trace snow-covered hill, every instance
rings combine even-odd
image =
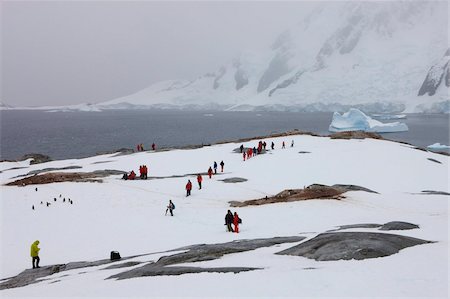
[[[225,65],[215,72],[203,75],[193,81],[174,80],[157,83],[134,94],[98,104],[99,109],[118,108],[149,108],[263,110],[344,111],[353,105],[367,112],[421,112],[431,108],[448,107],[449,95],[449,85],[441,84],[440,92],[436,93],[437,83],[428,83],[444,63],[442,56],[448,49],[448,3],[444,1],[392,1],[363,2],[321,2],[314,11],[294,27],[280,34],[269,49],[254,53],[244,53],[231,63]]]
[[[412,146],[381,140],[341,140],[303,135],[264,139],[268,144],[275,143],[275,149],[244,162],[241,154],[234,151],[241,143],[229,143],[193,149],[136,153],[128,155],[113,154],[29,165],[29,161],[0,163],[1,203],[1,278],[12,276],[31,266],[30,244],[40,239],[41,266],[107,259],[111,250],[118,250],[123,257],[141,254],[145,255],[108,265],[96,264],[80,268],[84,263],[72,263],[72,269],[41,278],[37,283],[18,288],[0,290],[1,298],[38,296],[43,297],[179,297],[331,297],[448,297],[448,196],[433,191],[449,192],[448,177],[449,157],[416,149]],[[160,252],[194,244],[226,243],[235,240],[289,236],[306,237],[305,241],[340,225],[367,224],[362,227],[346,227],[345,232],[373,232],[412,237],[434,242],[403,249],[394,255],[363,260],[318,261],[309,258],[274,254],[302,242],[274,245],[225,255],[216,259],[205,258],[202,262],[185,262],[178,266],[211,268],[248,267],[259,270],[237,273],[202,273],[171,276],[150,276],[120,280],[106,278],[129,270],[147,266],[159,258],[176,253]],[[369,188],[379,194],[360,191],[347,192],[340,200],[312,200],[235,208],[230,208],[228,201],[263,198],[287,189],[302,188],[314,183],[325,184],[351,184]],[[143,164],[149,166],[149,180],[123,181],[118,174],[102,178],[103,182],[69,182],[21,186],[4,186],[26,174],[32,177],[35,172],[90,172],[107,170],[136,170]],[[225,232],[224,216],[228,208],[238,212],[243,221],[239,234]],[[209,178],[204,176],[202,190],[197,189],[195,174],[206,171],[213,161],[225,161],[224,172]],[[420,227],[408,230],[381,231],[373,225],[391,221],[404,221],[416,224]],[[163,215],[170,198],[177,205],[173,217]],[[194,184],[193,195],[186,199],[184,187],[189,178]],[[221,180],[238,177],[248,180],[238,183],[227,183]],[[247,147],[257,145],[258,139],[242,143]],[[336,251],[337,255],[355,243],[348,243]],[[294,147],[280,148],[283,140],[289,145],[293,139]],[[362,255],[370,255],[371,251],[363,249]]]

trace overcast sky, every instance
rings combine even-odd
[[[299,22],[302,15],[315,4],[309,2],[253,1],[249,2],[239,1],[226,2],[212,1],[137,1],[133,2],[121,1],[1,1],[1,102],[15,106],[66,105],[87,102],[95,103],[131,94],[158,81],[169,79],[193,79],[207,72],[211,72],[230,61],[242,51],[256,51],[267,48],[281,32]]]

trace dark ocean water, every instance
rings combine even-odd
[[[129,111],[117,110],[97,113],[93,112],[60,112],[26,111],[0,111],[0,123],[1,159],[16,159],[28,153],[39,153],[48,155],[54,159],[77,158],[91,156],[99,152],[110,151],[121,148],[135,148],[137,143],[143,143],[147,150],[154,141],[160,147],[184,146],[198,144],[207,144],[225,140],[231,140],[297,129],[322,134],[328,134],[328,127],[331,121],[332,113],[255,112],[191,112],[169,111]],[[423,147],[438,142],[449,145],[449,116],[438,114],[431,115],[417,114],[409,114],[407,119],[401,120],[409,126],[409,132],[382,134],[387,138],[406,142]]]

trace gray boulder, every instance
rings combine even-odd
[[[339,232],[335,233],[324,233],[319,235],[312,239],[298,245],[277,253],[281,255],[301,256],[319,261],[351,260],[352,259],[361,260],[371,258],[375,258],[387,256],[397,253],[402,249],[413,246],[432,242],[405,236],[381,233],[357,232]]]

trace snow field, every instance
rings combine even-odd
[[[106,155],[76,160],[55,161],[31,166],[27,161],[15,163],[9,162],[0,163],[0,179],[2,184],[12,181],[12,177],[38,169],[76,165],[84,168],[64,171],[72,172],[108,169],[138,170],[139,165],[146,164],[149,168],[149,175],[158,177],[204,172],[215,162],[225,161],[224,174],[212,177],[203,176],[203,189],[199,191],[195,176],[189,177],[193,185],[192,196],[186,199],[184,187],[188,177],[157,179],[144,181],[122,181],[118,175],[105,178],[103,183],[58,183],[20,187],[1,186],[1,278],[10,276],[30,267],[29,247],[34,240],[41,240],[41,265],[108,258],[110,250],[118,250],[122,256],[152,253],[194,244],[227,242],[238,239],[301,235],[309,238],[344,224],[383,223],[396,220],[420,224],[420,229],[390,232],[438,242],[405,249],[392,256],[361,261],[318,262],[300,257],[280,256],[272,254],[296,244],[286,244],[242,253],[227,255],[220,259],[194,264],[200,266],[251,266],[265,269],[237,274],[191,274],[172,277],[149,277],[117,281],[103,279],[127,269],[97,270],[101,267],[74,270],[53,275],[52,280],[62,280],[51,284],[47,281],[21,288],[2,291],[3,296],[73,296],[77,297],[116,296],[184,297],[195,296],[275,297],[290,296],[445,296],[448,291],[448,196],[415,194],[423,190],[449,191],[448,157],[432,153],[415,150],[406,145],[380,140],[332,140],[327,137],[295,136],[265,139],[269,148],[272,140],[277,145],[275,150],[243,162],[241,154],[231,152],[241,144],[225,144],[191,150],[176,150],[164,152],[146,152],[123,156]],[[237,212],[243,220],[239,235],[225,232],[224,217],[230,200],[246,200],[272,195],[289,188],[302,188],[313,183],[359,185],[381,193],[348,192],[343,200],[315,200],[230,209]],[[244,177],[248,182],[231,184],[218,181],[228,177]],[[163,216],[169,199],[175,202],[174,217]],[[132,260],[148,261],[158,259],[159,254],[136,258]],[[59,194],[74,201],[73,205],[62,203]],[[258,143],[256,139],[243,145],[252,147]],[[286,149],[280,149],[283,139],[287,145]],[[439,160],[442,164],[431,162],[427,158]],[[26,169],[8,170],[13,167],[27,167]],[[294,148],[289,147],[291,139],[296,143]],[[351,231],[377,231],[365,229],[354,229]],[[312,152],[299,155],[299,150]],[[45,208],[46,200],[53,204]],[[92,164],[100,161],[110,161],[106,163]]]

